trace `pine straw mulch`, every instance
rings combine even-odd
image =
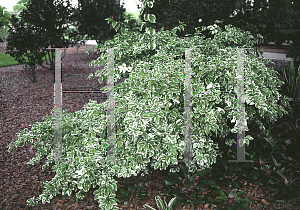
[[[42,167],[46,160],[45,154],[42,158],[40,162],[32,166],[25,164],[31,159],[35,157],[36,149],[30,150],[31,145],[17,148],[8,153],[7,145],[17,139],[16,133],[26,128],[31,129],[33,124],[37,122],[44,122],[43,117],[47,115],[50,116],[53,105],[53,72],[41,69],[37,69],[37,83],[31,83],[25,73],[12,70],[11,72],[1,72],[1,78],[2,82],[1,87],[2,92],[1,96],[0,131],[0,202],[0,209],[14,209],[12,210],[25,209],[99,209],[98,200],[94,200],[93,191],[97,189],[91,188],[88,192],[84,193],[85,198],[77,203],[74,191],[71,196],[66,198],[61,195],[55,196],[50,203],[42,204],[32,207],[26,206],[26,200],[34,196],[37,197],[42,193],[44,185],[43,181],[49,181],[55,176],[55,172],[50,168],[55,164],[50,164],[51,167],[44,169]],[[145,203],[157,209],[155,198],[157,195],[169,202],[172,197],[166,196],[166,191],[164,187],[165,173],[158,170],[154,170],[153,174],[149,174],[144,177],[131,177],[126,179],[114,177],[118,182],[118,189],[126,188],[125,181],[131,183],[138,178],[141,185],[141,189],[144,189],[146,196],[139,201],[137,198],[141,191],[136,191],[131,194],[129,200],[122,199],[117,206],[121,209],[143,209]],[[244,180],[245,187],[240,189],[246,192],[246,198],[253,199],[250,208],[253,209],[263,209],[262,206],[266,206],[266,209],[275,209],[275,207],[269,207],[271,197],[266,195],[267,188],[260,185],[255,185],[248,183]],[[83,105],[89,102],[89,99],[95,100],[99,103],[104,102],[105,98],[100,98],[99,95],[63,93],[63,108],[69,112],[74,112],[82,109]],[[63,76],[63,84],[71,84],[76,87],[89,85],[84,77],[71,78]],[[84,61],[87,65],[99,56],[84,57],[88,54],[79,54],[77,55],[69,53],[66,58],[76,61]],[[67,65],[63,68],[70,74],[78,74],[87,75],[91,72],[74,65]],[[278,205],[277,209],[296,209],[292,205],[284,204],[284,207]],[[194,208],[187,204],[184,207],[180,205],[177,209],[203,209],[203,207]],[[226,187],[221,188],[228,193],[231,190],[230,182]],[[117,199],[122,195],[118,190],[116,194]],[[146,180],[147,176],[149,180],[146,187]],[[213,174],[210,174],[206,177],[209,179]],[[227,177],[231,179],[235,179],[235,177]]]

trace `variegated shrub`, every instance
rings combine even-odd
[[[170,165],[178,165],[177,160],[183,158],[184,144],[184,87],[185,69],[184,50],[175,47],[189,48],[193,46],[191,63],[192,71],[192,133],[191,137],[193,158],[192,163],[187,164],[190,172],[210,167],[220,154],[217,144],[210,139],[210,135],[213,131],[219,136],[225,137],[229,132],[236,133],[236,126],[231,131],[226,122],[228,118],[235,123],[237,102],[234,93],[217,92],[217,90],[226,91],[233,91],[236,84],[237,56],[237,51],[227,47],[251,48],[258,40],[252,36],[228,25],[223,32],[216,24],[207,28],[215,34],[214,39],[205,39],[201,35],[201,31],[197,31],[193,37],[178,38],[175,34],[176,30],[184,30],[184,23],[170,31],[163,31],[157,32],[152,28],[147,28],[145,33],[131,32],[123,24],[107,19],[116,30],[122,30],[113,39],[108,41],[103,45],[95,46],[93,49],[110,48],[114,47],[114,73],[115,79],[119,79],[125,75],[129,75],[128,79],[114,87],[116,140],[115,141],[115,153],[116,163],[105,161],[106,139],[105,131],[107,127],[107,101],[98,105],[94,100],[84,106],[83,110],[73,113],[63,112],[62,118],[63,154],[64,162],[56,162],[52,168],[57,172],[56,176],[50,181],[45,182],[45,189],[39,198],[32,198],[27,201],[29,205],[35,205],[39,201],[48,202],[59,193],[70,196],[74,190],[78,198],[82,198],[82,191],[87,192],[91,186],[100,185],[99,189],[94,192],[95,199],[99,199],[99,209],[118,209],[114,192],[117,190],[117,182],[113,179],[114,175],[120,177],[129,177],[138,173],[147,174],[147,165],[150,161],[154,168],[164,170]],[[283,82],[279,81],[274,70],[265,66],[266,60],[260,61],[253,55],[245,51],[245,100],[247,105],[245,109],[245,115],[247,122],[259,119],[253,119],[253,115],[257,112],[269,122],[274,122],[286,112],[282,106],[276,105],[280,101],[286,105],[287,99],[281,97],[277,90]],[[32,159],[29,163],[38,162],[45,153],[48,159],[52,159],[54,116],[48,116],[43,123],[36,123],[30,132],[26,129],[18,134],[18,139],[9,145],[9,151],[14,147],[23,146],[27,143],[33,143],[37,151],[36,159]],[[106,52],[90,64],[96,66],[108,61]],[[102,83],[102,74],[107,78],[108,71],[106,65],[102,72],[98,71],[95,75]],[[155,14],[146,14],[144,20],[155,24]],[[246,143],[250,144],[251,136],[246,136]],[[150,7],[155,3],[145,0]],[[214,90],[204,94],[201,90]],[[202,31],[207,29],[203,26]]]

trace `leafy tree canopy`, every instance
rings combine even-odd
[[[78,0],[78,7],[76,8],[75,17],[76,17],[75,26],[76,28],[82,36],[86,35],[99,43],[103,43],[108,40],[114,37],[116,34],[115,30],[113,30],[111,26],[109,26],[105,20],[108,17],[115,19],[121,22],[125,22],[124,12],[126,11],[124,7],[124,1],[121,6],[116,4],[115,0],[111,0],[107,1],[103,0]]]
[[[186,1],[180,0],[168,1],[170,0],[156,0],[153,8],[147,7],[139,17],[143,20],[143,17],[148,11],[156,15],[158,24],[153,24],[147,23],[146,26],[150,26],[159,30],[162,26],[166,31],[177,25],[179,20],[184,22],[187,25],[184,32],[179,32],[175,33],[180,37],[183,37],[188,34],[194,34],[194,28],[211,25],[217,20],[223,20],[219,26],[224,30],[226,25],[230,24],[245,31],[250,31],[252,35],[262,34],[265,40],[275,39],[279,39],[279,31],[283,29],[293,29],[299,27],[300,23],[299,22],[299,0],[294,1],[286,0],[270,0],[267,2],[264,0],[254,0],[251,6],[251,1],[239,0],[205,0],[201,1],[193,0]],[[207,33],[203,34],[208,38],[213,38]],[[281,37],[285,42],[286,37]],[[139,4],[137,8],[141,8]]]
[[[0,5],[0,28],[8,24],[9,24],[9,20],[10,16],[9,12],[6,10],[7,8]]]
[[[69,0],[66,1],[67,5],[65,7],[63,0],[54,1],[52,0],[46,0],[42,1],[38,0],[31,0],[29,5],[27,3],[27,8],[20,13],[20,19],[15,16],[17,15],[12,15],[11,21],[12,25],[7,27],[10,28],[9,32],[6,54],[9,54],[21,64],[30,65],[31,73],[26,72],[32,82],[36,82],[35,69],[36,65],[39,65],[53,72],[55,66],[54,53],[50,56],[50,50],[46,49],[49,45],[53,48],[62,48],[72,46],[79,42],[80,38],[76,33],[72,34],[74,41],[70,41],[63,38],[63,35],[68,26],[63,25],[74,21],[72,15],[74,10],[71,6]],[[41,60],[47,53],[46,64],[45,66]],[[29,62],[27,63],[23,56],[28,58]],[[46,67],[48,64],[51,67]]]

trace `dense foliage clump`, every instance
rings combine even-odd
[[[178,38],[175,34],[177,30],[185,29],[181,21],[179,26],[170,31],[163,31],[157,32],[152,28],[147,27],[145,33],[133,32],[108,18],[115,30],[121,29],[121,33],[117,34],[115,38],[92,48],[107,51],[96,60],[92,61],[91,65],[101,65],[105,61],[106,65],[102,72],[98,71],[95,76],[100,78],[98,83],[102,83],[102,74],[106,80],[109,73],[108,66],[113,65],[115,79],[119,79],[127,73],[128,79],[114,87],[115,115],[115,140],[113,148],[115,159],[106,155],[106,147],[109,142],[105,133],[108,126],[107,111],[110,101],[98,104],[94,100],[85,105],[82,110],[74,113],[63,112],[62,119],[62,160],[56,161],[52,169],[58,173],[51,181],[46,182],[45,189],[39,198],[30,198],[27,204],[36,205],[38,201],[48,202],[59,193],[71,195],[72,191],[76,192],[77,198],[82,199],[82,191],[87,192],[91,186],[101,186],[94,193],[101,209],[117,209],[114,191],[118,189],[114,176],[126,178],[139,173],[143,175],[147,174],[149,162],[154,169],[164,170],[169,166],[178,166],[178,160],[183,158],[185,143],[185,120],[184,115],[190,116],[191,128],[191,136],[189,140],[192,146],[191,152],[192,158],[191,162],[187,162],[186,166],[189,172],[210,168],[216,161],[218,155],[222,155],[218,148],[218,144],[209,137],[213,134],[224,137],[229,133],[236,133],[238,125],[236,117],[237,101],[233,93],[220,92],[224,90],[233,92],[236,86],[237,58],[237,48],[251,48],[257,39],[250,35],[228,25],[224,32],[215,24],[207,28],[215,35],[213,39],[204,39],[199,30],[192,37]],[[283,82],[279,81],[274,70],[265,67],[266,60],[259,61],[251,53],[247,52],[244,59],[245,73],[245,101],[248,106],[245,109],[245,117],[247,122],[255,121],[261,124],[263,129],[262,119],[253,117],[256,112],[267,122],[273,122],[287,112],[277,102],[286,103],[286,98],[281,97],[277,90]],[[27,164],[32,164],[39,161],[43,154],[47,155],[48,160],[54,159],[54,115],[47,117],[43,123],[36,123],[30,132],[26,129],[18,134],[18,139],[9,145],[9,152],[14,147],[23,146],[27,143],[34,143],[33,147],[37,148],[37,156]],[[190,81],[185,81],[186,72],[185,63],[183,57],[185,51],[176,47],[191,48],[192,108],[188,114],[184,109],[185,88]],[[148,14],[143,17],[145,21],[155,22],[155,15]],[[227,119],[236,124],[231,130],[227,125]],[[252,136],[247,136],[244,143],[249,144]],[[113,64],[111,57],[116,54]],[[109,91],[109,86],[102,89]],[[149,6],[154,2],[147,2]],[[246,123],[245,129],[249,130]]]

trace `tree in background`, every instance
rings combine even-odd
[[[106,17],[114,18],[112,19],[117,18],[118,21],[122,22],[125,20],[124,13],[126,11],[124,7],[124,1],[122,5],[117,5],[115,0],[78,0],[78,7],[76,11],[76,19],[77,21],[75,25],[79,34],[83,35],[87,34],[87,35],[98,43],[103,43],[108,40],[113,38],[116,32],[111,26],[107,24]]]
[[[270,2],[270,9],[266,12],[268,12],[268,25],[269,27],[268,36],[275,41],[276,44],[280,46],[280,45],[288,39],[289,30],[298,29],[300,29],[299,18],[300,18],[299,14],[299,10],[295,11],[293,6],[290,0],[273,0],[271,1]],[[275,31],[277,33],[272,33]]]
[[[253,0],[253,6],[249,0],[206,0],[200,1],[188,0],[176,0],[172,1],[166,0],[156,0],[153,8],[146,7],[145,11],[139,16],[143,21],[143,16],[148,10],[157,15],[156,20],[157,24],[152,24],[155,29],[159,30],[163,27],[168,30],[177,25],[179,20],[187,24],[185,31],[181,33],[177,32],[178,37],[182,37],[188,34],[194,34],[194,28],[197,27],[212,25],[215,20],[221,20],[220,27],[224,30],[226,25],[230,24],[245,31],[250,31],[253,36],[260,34],[264,36],[264,42],[271,41],[276,41],[277,43],[284,42],[288,37],[283,37],[280,35],[280,30],[285,29],[291,29],[299,27],[299,0],[293,0],[293,5],[290,0],[263,0]],[[213,37],[208,30],[202,34],[207,38],[211,38]],[[137,8],[141,8],[139,4]],[[150,25],[148,22],[146,25]]]
[[[0,5],[0,28],[3,26],[7,25],[9,23],[10,13],[9,15],[8,11],[3,11],[7,9],[7,8]]]
[[[10,23],[9,19],[11,16],[10,12],[6,11],[2,11],[7,8],[3,7],[0,6],[0,36],[1,40],[0,41],[2,41],[6,43],[6,40],[9,34],[8,33],[9,28],[5,25],[8,25]],[[19,1],[18,4],[13,7],[13,14],[15,14],[18,18],[19,13],[25,9],[27,8],[21,3]]]
[[[236,27],[240,28],[244,30],[249,30],[253,34],[261,33],[265,37],[264,42],[265,44],[271,41],[276,43],[277,46],[281,46],[284,42],[292,40],[292,49],[288,52],[286,56],[293,59],[294,64],[297,70],[300,63],[300,5],[300,0],[269,0],[269,2],[261,0],[255,0],[252,8],[249,2],[247,5],[243,4],[239,7],[239,14],[233,18],[233,22],[226,22],[231,24]]]
[[[25,4],[30,2],[30,0],[21,0],[16,4],[21,4],[25,5]]]
[[[8,24],[11,25],[10,19],[12,14],[17,15],[15,16],[19,18],[19,13],[28,8],[24,4],[30,2],[30,0],[20,0],[13,8],[13,12],[9,11],[2,11],[7,8],[3,7],[2,10],[0,5],[0,41],[6,42],[6,38],[7,38],[9,34],[8,33],[9,28],[7,26]]]
[[[254,6],[252,6],[250,1],[246,1],[238,0],[235,4],[235,8],[233,11],[232,15],[229,16],[229,18],[224,18],[223,23],[220,25],[224,26],[230,24],[235,27],[241,29],[245,31],[248,31],[254,36],[258,35],[256,34],[261,34],[265,38],[260,42],[266,43],[267,40],[265,36],[264,36],[265,32],[267,16],[266,12],[268,5],[266,1],[267,0],[254,0],[253,5]]]
[[[2,41],[6,42],[6,38],[8,37],[8,28],[5,26],[10,23],[9,22],[10,15],[7,11],[3,11],[7,8],[6,7],[2,7],[0,4],[0,41]]]
[[[26,7],[23,3],[19,4],[19,3],[13,7],[14,12],[17,13],[18,16],[20,13],[21,12],[25,9],[28,9]]]
[[[65,36],[63,37],[67,39],[71,38],[68,36],[72,33],[71,32],[77,31],[75,30],[76,28],[74,25],[74,23],[70,24],[70,23],[64,25],[69,27],[67,29],[65,32]],[[23,4],[24,5],[25,3],[29,3],[31,1],[29,0],[21,0],[17,3],[19,4]],[[83,39],[85,38],[83,37],[82,37]]]
[[[12,26],[10,26],[10,34],[8,38],[8,43],[6,49],[6,54],[9,54],[16,60],[21,64],[25,64],[24,68],[25,72],[28,76],[31,82],[36,82],[36,77],[35,70],[38,63],[42,63],[42,58],[46,53],[43,54],[39,53],[43,47],[38,46],[43,44],[41,40],[43,38],[37,34],[39,33],[33,33],[31,32],[34,30],[37,32],[37,29],[29,25],[25,27],[25,23],[21,21],[14,15],[12,15]],[[24,56],[28,57],[28,64],[26,61]],[[11,31],[12,28],[14,28],[14,32]],[[41,30],[39,34],[42,34]],[[16,50],[13,49],[16,48]]]
[[[11,15],[12,14],[16,15],[19,19],[19,16],[20,12],[27,9],[27,4],[30,4],[30,0],[21,0],[13,7],[14,11],[12,12],[8,12],[11,13],[9,17],[7,18],[9,19]],[[73,24],[68,24],[70,23],[66,24],[63,26],[68,26],[67,30],[65,32],[65,38],[68,39],[69,37],[70,32],[74,31],[74,27],[75,28]],[[25,24],[26,26],[26,23]]]
[[[10,24],[10,19],[12,14],[17,15],[15,16],[19,18],[20,11],[21,12],[26,9],[25,3],[29,2],[31,0],[20,0],[13,8],[13,12],[7,11],[3,11],[7,9],[6,7],[2,7],[0,4],[0,28],[5,25]]]
[[[10,20],[12,24],[9,28],[9,35],[7,41],[8,41],[6,50],[6,54],[9,54],[21,64],[26,64],[26,68],[29,64],[29,68],[25,69],[31,81],[36,83],[35,70],[36,65],[39,65],[51,71],[55,70],[54,50],[51,50],[53,55],[50,55],[50,50],[46,49],[50,44],[52,48],[63,48],[71,45],[73,46],[80,41],[76,33],[73,34],[74,41],[64,40],[63,34],[66,28],[63,24],[71,22],[74,22],[73,16],[74,10],[68,0],[67,1],[67,6],[64,6],[64,0],[59,0],[55,1],[51,0],[31,0],[31,4],[26,4],[27,9],[20,13],[20,20],[14,14]],[[41,58],[45,56],[46,54],[46,64],[51,67],[44,66]],[[26,62],[24,56],[28,57],[28,65]]]
[[[129,24],[128,25],[131,30],[136,32],[140,32],[139,29],[139,27],[142,21],[141,20],[138,15],[139,14],[135,14],[130,12],[125,11],[124,14],[125,18],[125,22]]]
[[[183,37],[188,34],[192,34],[192,35],[196,32],[194,27],[199,27],[204,26],[213,25],[215,20],[229,19],[229,17],[233,12],[236,8],[237,0],[206,0],[202,1],[194,0],[176,0],[172,1],[168,0],[156,0],[153,8],[149,8],[147,5],[144,11],[140,15],[141,20],[144,20],[144,16],[148,11],[156,15],[156,20],[157,24],[146,23],[146,26],[150,26],[155,28],[156,30],[160,30],[163,26],[165,30],[169,30],[174,27],[179,25],[179,21],[184,22],[186,25],[184,31],[182,32],[177,31],[176,33],[179,37]],[[207,38],[212,37],[207,30],[203,33]],[[138,6],[139,10],[141,7],[139,4]],[[142,0],[139,1],[142,2]]]
[[[191,0],[176,0],[172,1],[166,0],[156,0],[153,8],[149,8],[147,4],[145,10],[140,14],[140,18],[144,21],[144,14],[148,13],[152,13],[156,15],[156,20],[157,24],[146,23],[146,27],[152,27],[158,32],[163,26],[166,31],[180,24],[178,21],[184,22],[186,24],[184,32],[176,32],[179,38],[189,34],[193,35],[195,32],[194,28],[204,26],[213,25],[215,20],[220,20],[219,26],[224,30],[226,25],[231,24],[232,26],[251,33],[255,37],[260,33],[264,38],[260,41],[264,44],[273,41],[279,46],[286,41],[292,41],[292,49],[286,56],[292,58],[296,68],[300,65],[300,0],[253,0],[253,4],[248,0],[204,0],[200,2]],[[212,38],[215,36],[207,30],[201,33],[207,38]]]
[[[140,18],[138,13],[134,13],[125,11],[124,13],[125,15],[129,15],[131,19],[135,19],[138,24],[140,24],[142,21]]]
[[[296,3],[289,0],[254,0],[252,7],[250,0],[246,2],[242,1],[237,4],[236,15],[232,19],[224,21],[224,24],[230,24],[234,26],[243,30],[250,31],[253,35],[260,34],[264,35],[264,45],[268,42],[273,41],[278,45],[280,45],[287,40],[288,42],[290,39],[288,33],[299,27],[299,10]]]

